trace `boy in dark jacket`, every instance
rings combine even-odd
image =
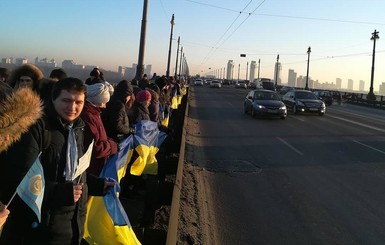
[[[43,167],[45,182],[44,198],[41,209],[41,222],[39,223],[36,215],[17,194],[8,208],[11,212],[4,226],[0,240],[0,244],[80,244],[83,235],[86,212],[87,195],[103,195],[107,187],[113,184],[84,172],[78,177],[74,179],[72,174],[84,152],[83,141],[84,123],[79,116],[83,108],[86,96],[86,87],[81,80],[74,78],[65,78],[54,85],[52,93],[52,99],[45,109],[45,115],[25,133],[18,142],[14,143],[7,151],[2,153],[0,157],[1,166],[0,183],[3,189],[0,190],[0,200],[4,203],[8,203],[20,182],[41,152],[40,160]]]

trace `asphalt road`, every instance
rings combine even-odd
[[[248,90],[236,89],[232,86],[225,86],[220,89],[205,87],[194,87],[190,89],[189,121],[196,126],[188,131],[186,144],[188,149],[187,160],[202,168],[208,214],[215,221],[208,225],[212,235],[208,244],[307,244],[385,244],[385,111],[345,104],[328,106],[325,116],[311,115],[294,115],[290,113],[286,119],[255,119],[243,113],[243,102]]]

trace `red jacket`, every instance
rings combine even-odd
[[[85,151],[94,138],[94,143],[90,166],[87,170],[88,172],[93,174],[99,176],[109,156],[116,154],[118,150],[118,146],[116,142],[111,138],[107,137],[107,135],[104,126],[100,117],[100,108],[94,106],[86,100],[81,116],[81,117],[86,124],[84,138]]]

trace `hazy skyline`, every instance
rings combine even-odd
[[[385,0],[325,0],[321,1],[309,0],[204,0],[148,0],[148,7],[146,46],[144,64],[152,64],[152,71],[162,75],[166,73],[172,13],[175,18],[170,74],[174,73],[178,35],[192,75],[199,74],[203,75],[216,69],[225,68],[228,60],[233,60],[235,64],[241,64],[240,78],[245,78],[247,62],[261,60],[261,77],[274,78],[274,66],[278,53],[282,67],[281,79],[286,83],[289,69],[294,69],[298,75],[306,76],[307,48],[311,46],[309,77],[320,82],[334,83],[337,77],[342,78],[342,87],[346,88],[348,79],[354,79],[354,89],[358,90],[359,80],[365,80],[365,90],[369,90],[372,59],[373,43],[370,39],[374,30],[379,31],[379,38],[376,43],[374,91],[378,91],[380,83],[385,82],[385,44],[382,37],[385,37]],[[28,58],[31,63],[36,56],[49,59],[53,58],[60,64],[65,59],[72,59],[79,64],[96,65],[108,70],[117,71],[119,65],[128,66],[137,63],[143,6],[143,0],[116,0],[112,1],[92,0],[1,0],[0,5],[0,14],[4,23],[2,28],[0,57]],[[247,57],[239,57],[242,52]],[[238,76],[236,68],[234,76]]]

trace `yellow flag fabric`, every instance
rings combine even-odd
[[[174,109],[178,109],[178,101],[177,96],[173,96],[172,99],[171,108]]]
[[[169,121],[169,116],[167,113],[167,115],[162,121],[162,125],[168,127]]]
[[[158,171],[158,164],[155,156],[158,151],[160,146],[163,142],[167,135],[163,132],[159,132],[157,123],[147,120],[143,120],[136,125],[136,133],[134,139],[134,147],[138,155],[131,167],[130,172],[133,175],[139,176],[143,174],[151,174],[156,175]]]

